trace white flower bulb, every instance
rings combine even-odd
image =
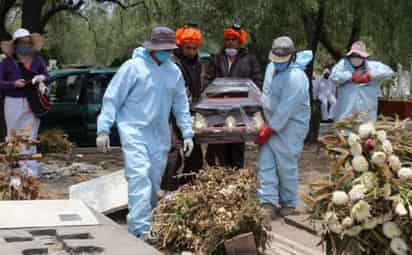
[[[370,211],[370,205],[366,202],[364,200],[360,200],[352,207],[351,212],[352,217],[359,222],[363,222],[365,221],[371,216]]]
[[[384,140],[382,143],[383,148],[384,152],[388,155],[392,155],[393,151],[393,148],[391,142],[388,140]]]
[[[396,237],[391,240],[390,247],[393,252],[397,255],[407,255],[409,249],[407,244],[403,239]]]
[[[386,161],[386,154],[383,152],[374,152],[372,156],[372,162],[379,167],[383,167]]]
[[[358,184],[353,186],[349,193],[350,200],[353,202],[355,202],[364,198],[365,197],[365,193],[367,190],[364,185],[360,184]]]
[[[382,227],[383,233],[387,238],[392,239],[401,235],[401,231],[398,225],[394,222],[385,222]]]
[[[332,202],[336,205],[344,205],[348,203],[349,202],[349,198],[345,191],[334,191],[332,197]]]
[[[411,180],[412,178],[412,169],[410,168],[401,168],[398,172],[398,177],[402,180]]]
[[[395,213],[400,216],[404,216],[408,214],[408,212],[403,204],[404,203],[398,203],[395,207]]]
[[[329,230],[334,233],[338,234],[342,233],[343,229],[342,225],[340,224],[338,223],[340,222],[334,222],[336,223],[332,223],[328,225]]]
[[[352,161],[352,165],[355,171],[360,172],[364,172],[368,170],[369,166],[368,161],[362,156],[355,156]]]
[[[369,122],[370,123],[363,124],[359,126],[359,131],[358,129],[359,136],[363,139],[367,138],[375,134],[376,132],[375,128],[373,123]]]
[[[375,228],[376,228],[376,227],[379,223],[379,222],[378,218],[374,218],[367,220],[362,226],[363,228],[367,230],[371,230]]]
[[[396,155],[391,155],[390,157],[389,155],[388,161],[389,167],[394,171],[398,172],[401,168],[401,163],[399,159]]]
[[[344,228],[348,228],[352,226],[353,226],[353,219],[350,217],[345,217],[342,221],[342,225]]]
[[[358,143],[353,144],[350,148],[350,151],[352,156],[362,156],[362,145]]]
[[[359,144],[361,140],[359,136],[354,133],[350,133],[348,139],[348,143],[350,147],[351,147],[356,144]]]
[[[357,236],[361,233],[362,229],[362,227],[360,226],[355,226],[345,231],[345,234],[352,237]]]
[[[387,140],[387,136],[385,131],[384,130],[380,130],[376,132],[377,139],[381,142],[383,143],[383,141]]]

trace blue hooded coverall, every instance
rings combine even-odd
[[[290,64],[286,70],[276,73],[275,68],[273,63],[268,64],[265,75],[262,98],[264,115],[267,123],[275,132],[268,142],[259,148],[258,163],[258,180],[259,186],[257,191],[257,195],[260,202],[271,204],[274,206],[282,205],[284,207],[295,207],[298,200],[298,162],[309,127],[310,116],[311,112],[310,107],[309,82],[304,70],[307,64],[312,60],[313,56],[311,51],[303,51],[298,53],[295,60]]]
[[[150,229],[152,209],[156,206],[157,198],[171,143],[169,125],[169,115],[172,109],[184,139],[193,138],[192,122],[182,74],[177,66],[169,60],[159,65],[149,56],[149,50],[142,48],[136,48],[133,54],[133,58],[123,64],[108,86],[104,96],[102,110],[98,118],[98,133],[104,132],[109,134],[112,124],[116,121],[121,141],[125,165],[125,173],[128,184],[128,200],[129,213],[127,217],[129,232],[139,236],[147,234]]]
[[[347,58],[344,58],[337,63],[334,67],[329,78],[338,84],[338,95],[335,116],[335,120],[339,121],[348,117],[355,113],[364,112],[368,114],[363,121],[375,121],[377,118],[378,98],[380,90],[380,86],[379,83],[384,80],[392,78],[393,70],[388,66],[379,62],[366,60],[365,65],[366,70],[371,74],[371,81],[366,84],[359,84],[352,81],[352,74],[355,70]]]

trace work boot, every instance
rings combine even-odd
[[[156,244],[157,240],[156,239],[151,233],[146,233],[148,234],[144,234],[139,237],[141,240],[148,244],[152,246]]]
[[[262,205],[264,212],[263,225],[269,230],[271,230],[271,224],[273,220],[277,218],[277,216],[275,212],[275,208],[272,204],[266,203]]]
[[[285,217],[291,215],[295,215],[296,213],[295,207],[281,207],[279,211],[279,215],[282,217]]]

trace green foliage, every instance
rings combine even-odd
[[[176,28],[188,22],[197,23],[202,30],[204,37],[203,51],[216,52],[221,49],[223,42],[223,32],[226,27],[234,23],[240,23],[248,33],[249,37],[247,45],[250,51],[256,54],[263,66],[267,61],[267,55],[273,39],[281,35],[289,35],[294,39],[299,49],[309,48],[317,32],[316,22],[319,9],[324,3],[325,9],[324,23],[321,29],[331,45],[326,45],[321,39],[316,56],[315,72],[319,72],[331,58],[332,48],[341,54],[346,52],[352,40],[361,39],[365,41],[374,58],[380,59],[394,67],[398,63],[408,66],[411,58],[412,32],[412,16],[408,14],[412,6],[412,2],[407,0],[379,0],[370,2],[359,0],[301,0],[279,1],[258,0],[254,1],[238,0],[142,0],[140,5],[124,9],[119,5],[104,1],[88,0],[80,10],[60,12],[51,19],[46,27],[47,37],[46,51],[50,56],[58,59],[62,63],[77,63],[95,65],[118,65],[130,57],[132,50],[148,38],[151,28],[157,25],[166,25],[172,28]],[[15,8],[8,18],[7,27],[11,30],[19,26],[19,10]],[[121,0],[126,6],[139,1]],[[52,5],[53,1],[49,0],[48,4]]]

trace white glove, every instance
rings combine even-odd
[[[44,82],[46,80],[46,76],[44,75],[38,75],[34,76],[32,80],[32,84],[41,83],[39,82]]]
[[[47,94],[48,90],[48,87],[43,83],[45,82],[40,82],[38,88],[42,95],[43,95]]]
[[[98,150],[104,153],[108,152],[110,149],[110,138],[108,134],[106,133],[101,133],[97,135],[96,143]]]
[[[185,139],[184,142],[184,149],[183,147],[185,154],[185,156],[188,157],[190,156],[193,150],[194,146],[193,140],[191,139]]]

